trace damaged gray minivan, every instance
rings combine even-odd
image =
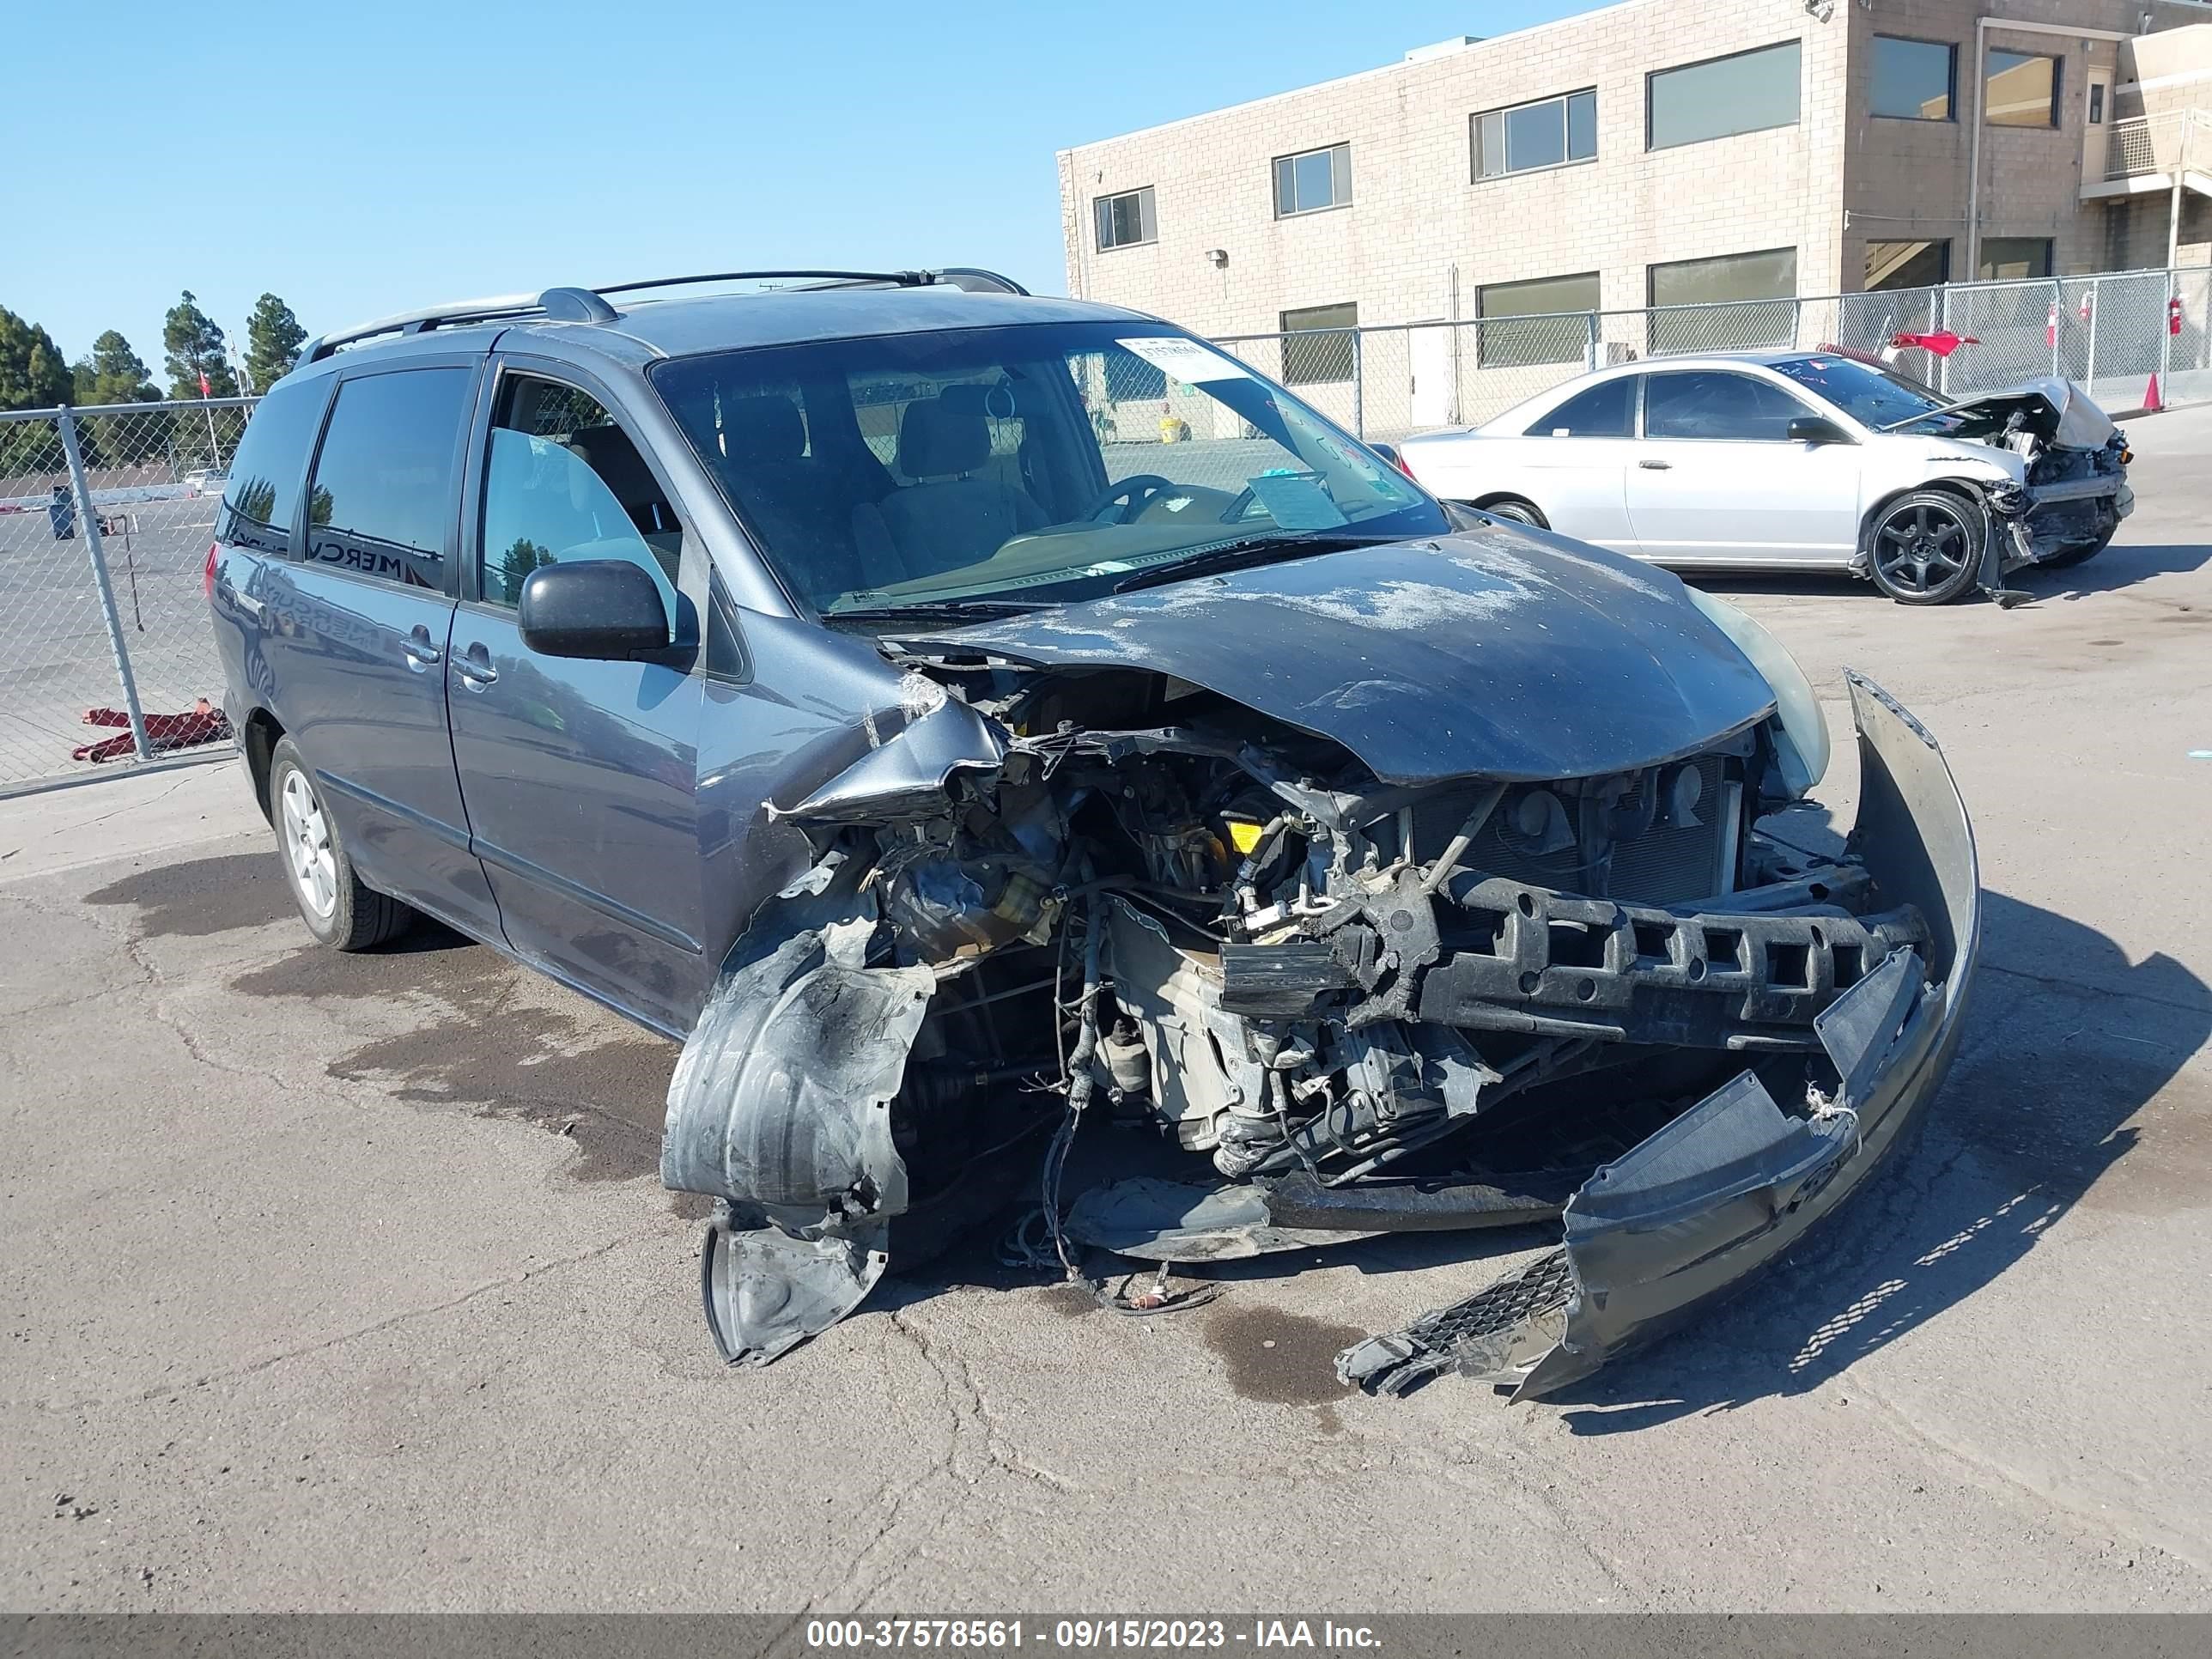
[[[1026,1201],[1038,1253],[1116,1308],[1171,1306],[1170,1268],[1403,1231],[1559,1222],[1562,1246],[1527,1271],[1340,1356],[1346,1382],[1392,1393],[1449,1369],[1544,1394],[1677,1322],[1784,1251],[1866,1177],[1936,1089],[1955,1048],[1980,925],[1972,831],[1934,740],[1878,687],[1851,677],[1861,807],[1839,855],[1800,845],[1774,815],[1806,799],[1830,759],[1820,707],[1790,656],[1741,612],[1626,558],[1439,501],[1275,383],[1169,324],[957,273],[766,273],[805,287],[686,295],[683,282],[579,289],[408,314],[313,343],[254,417],[234,467],[206,575],[233,721],[309,929],[337,948],[364,949],[426,912],[684,1044],[668,1095],[663,1181],[717,1200],[703,1254],[707,1323],[726,1359],[765,1364],[852,1312],[899,1254]],[[1151,1126],[1167,1165],[1062,1192],[1070,1143],[1097,1121]],[[1116,1293],[1085,1277],[1086,1251],[1160,1265],[1152,1290]]]

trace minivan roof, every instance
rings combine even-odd
[[[639,301],[619,309],[609,321],[556,321],[538,312],[460,319],[415,331],[381,333],[300,365],[301,377],[363,361],[459,349],[488,349],[501,335],[555,356],[572,356],[641,365],[653,359],[815,341],[1022,324],[1093,321],[1158,322],[1142,313],[1086,301],[1005,293],[975,293],[946,283],[884,288],[826,288],[684,295]]]

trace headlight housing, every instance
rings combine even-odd
[[[1790,653],[1771,634],[1745,612],[1720,599],[1686,585],[1690,601],[1731,640],[1760,672],[1775,693],[1777,706],[1776,751],[1783,781],[1792,799],[1802,799],[1824,778],[1831,757],[1831,744],[1822,711],[1808,679]]]

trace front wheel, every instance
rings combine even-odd
[[[1931,489],[1912,491],[1885,505],[1873,520],[1869,536],[1869,568],[1876,586],[1898,603],[1921,605],[1942,605],[1961,597],[1973,586],[1986,536],[1987,520],[1979,505],[1949,491]]]
[[[365,950],[399,935],[410,924],[415,913],[402,902],[369,889],[359,880],[317,786],[289,737],[280,738],[272,750],[269,784],[271,820],[276,830],[287,880],[302,918],[318,942],[346,952]]]

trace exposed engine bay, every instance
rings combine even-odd
[[[1192,603],[1149,593],[1065,611],[1042,632],[1025,620],[884,645],[904,678],[860,759],[773,815],[804,830],[816,862],[754,918],[685,1050],[671,1088],[664,1182],[718,1200],[702,1269],[708,1325],[726,1360],[766,1364],[854,1310],[908,1240],[969,1224],[1026,1196],[1038,1256],[1124,1312],[1170,1304],[1170,1268],[1410,1231],[1565,1221],[1566,1246],[1526,1274],[1343,1355],[1344,1379],[1390,1393],[1449,1369],[1544,1392],[1589,1370],[1782,1249],[1865,1173],[1947,1061],[1978,921],[1970,835],[1933,744],[1876,689],[1852,681],[1862,743],[1861,824],[1840,857],[1790,844],[1771,818],[1818,781],[1828,743],[1808,687],[1755,625],[1698,641],[1711,665],[1702,684],[1677,668],[1663,726],[1575,718],[1554,747],[1603,767],[1551,775],[1455,709],[1347,698],[1298,724],[1164,668]],[[1060,1194],[1072,1139],[1102,1118],[1150,1130],[1177,1167]],[[1086,1249],[1160,1265],[1151,1292],[1119,1296],[1085,1273]],[[1109,650],[1137,605],[1152,605],[1146,666]],[[1701,619],[1639,574],[1656,619]],[[1313,634],[1309,670],[1328,681],[1328,635]]]
[[[1947,437],[1990,445],[2021,455],[2026,465],[2025,483],[1987,484],[1983,492],[1991,508],[1991,543],[1981,583],[1990,588],[2002,574],[2029,565],[2068,566],[2101,550],[2135,503],[2125,474],[2130,454],[2124,435],[2079,388],[2063,380],[2046,379],[1990,393],[1904,424],[1903,429],[1939,432]]]

